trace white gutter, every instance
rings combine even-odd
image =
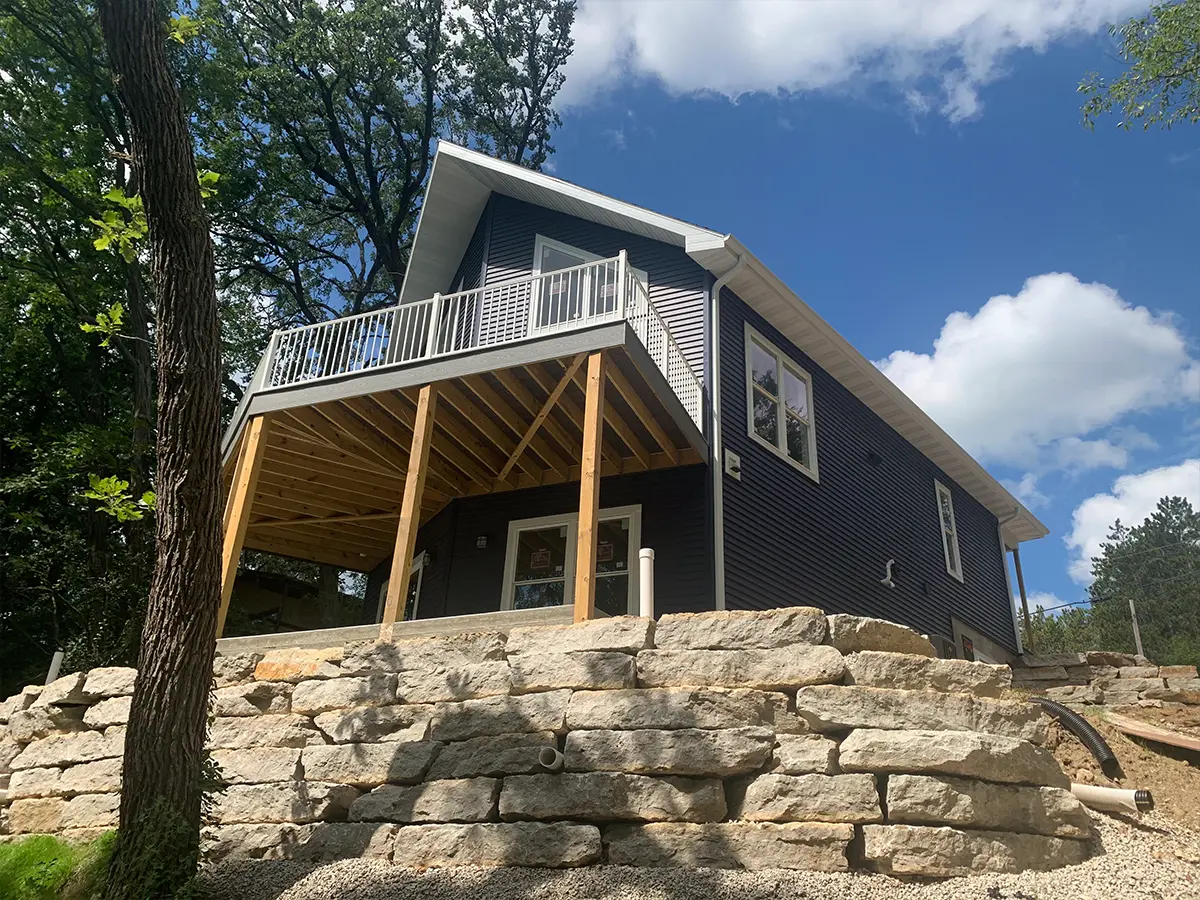
[[[725,610],[724,534],[723,529],[723,444],[721,431],[720,330],[720,292],[730,279],[742,269],[745,263],[744,255],[739,254],[736,263],[715,280],[710,292],[710,319],[712,374],[710,395],[711,419],[712,425],[710,443],[712,450],[713,505],[714,523],[714,579],[716,610]]]

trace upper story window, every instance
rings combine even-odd
[[[745,330],[745,342],[747,381],[748,429],[750,437],[772,450],[814,480],[818,480],[817,452],[814,429],[811,378],[808,373],[747,324]]]
[[[948,487],[935,480],[935,487],[946,567],[948,574],[960,581],[964,581],[963,576],[952,496]]]

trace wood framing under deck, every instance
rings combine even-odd
[[[316,402],[259,413],[252,409],[241,438],[231,445],[227,462],[226,559],[222,614],[226,612],[238,555],[243,547],[368,572],[390,556],[395,560],[383,618],[384,629],[401,618],[407,582],[407,564],[417,529],[454,499],[554,484],[580,482],[581,514],[577,548],[576,619],[594,615],[594,580],[583,574],[595,566],[595,506],[601,477],[702,463],[707,447],[651,363],[637,357],[644,350],[618,346],[541,359],[492,371],[470,371],[433,383],[328,399],[308,394]]]

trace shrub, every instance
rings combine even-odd
[[[97,895],[102,885],[116,836],[116,832],[108,832],[90,843],[73,845],[51,836],[35,836],[11,843],[0,845],[0,896],[8,900],[90,900]]]

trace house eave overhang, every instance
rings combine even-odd
[[[687,241],[686,252],[698,263],[715,274],[729,270],[740,256],[746,264],[728,281],[728,288],[794,343],[990,511],[999,519],[1007,546],[1044,537],[1050,531],[1002,485],[892,381],[779,279],[768,267],[734,237],[729,235],[717,239],[703,238]]]

